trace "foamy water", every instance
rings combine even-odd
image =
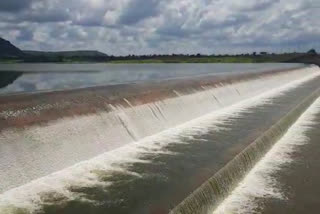
[[[282,200],[286,200],[286,198],[280,187],[277,180],[273,175],[277,172],[281,170],[282,166],[291,162],[295,159],[290,155],[302,145],[308,143],[308,139],[306,136],[306,132],[313,127],[311,126],[315,123],[316,115],[320,113],[320,99],[317,99],[288,131],[256,165],[230,195],[222,203],[213,213],[216,214],[239,214],[260,213],[257,209],[259,206],[254,199],[261,198],[273,198]]]
[[[141,153],[146,152],[162,153],[167,151],[162,149],[169,143],[185,143],[178,140],[180,136],[192,136],[193,133],[203,133],[213,129],[219,129],[218,125],[225,122],[232,116],[248,110],[248,108],[264,104],[271,101],[275,97],[304,83],[318,76],[318,73],[314,73],[306,77],[290,83],[282,87],[274,89],[255,97],[243,101],[231,106],[175,127],[162,132],[158,134],[144,139],[137,142],[106,153],[88,161],[82,162],[64,170],[33,181],[25,185],[10,190],[0,195],[0,211],[8,213],[14,213],[18,207],[26,209],[31,212],[35,212],[36,210],[41,208],[43,201],[41,197],[42,193],[49,192],[64,196],[68,200],[76,199],[82,200],[81,194],[77,194],[69,191],[68,187],[72,185],[83,186],[97,186],[105,187],[111,184],[106,183],[101,183],[95,171],[121,171],[126,173],[130,173],[121,163],[137,162],[141,161],[139,157]],[[138,173],[133,176],[141,176]]]

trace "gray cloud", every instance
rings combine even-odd
[[[280,0],[263,0],[259,1],[256,1],[250,4],[251,3],[247,4],[243,4],[242,10],[245,11],[258,11],[265,10],[269,8],[273,5],[280,2]]]
[[[160,2],[159,0],[131,0],[128,4],[124,9],[119,21],[121,24],[125,24],[129,25],[138,23],[140,21],[149,17],[155,16],[158,15]]]
[[[31,41],[33,38],[33,33],[32,31],[28,29],[23,29],[25,30],[21,30],[20,29],[19,34],[17,37],[18,40],[23,41]]]
[[[60,22],[67,21],[71,18],[70,17],[68,12],[64,10],[52,9],[46,9],[42,10],[37,10],[24,13],[21,17],[21,20],[39,23],[54,22]]]
[[[1,0],[0,3],[0,11],[11,12],[15,12],[20,11],[27,8],[31,5],[32,1],[30,0]]]

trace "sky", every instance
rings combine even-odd
[[[111,55],[146,54],[169,54],[176,53],[193,54],[197,53],[208,54],[221,54],[250,53],[254,51],[283,52],[306,51],[312,48],[320,50],[320,0],[0,0],[0,36],[10,41],[21,49],[50,51],[65,50],[98,50]]]

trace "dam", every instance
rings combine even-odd
[[[317,125],[315,121],[319,118],[320,70],[318,66],[297,64],[293,66],[278,68],[274,67],[260,71],[223,73],[216,75],[204,72],[199,75],[188,75],[164,76],[160,78],[147,78],[142,81],[134,79],[107,85],[91,86],[84,83],[84,87],[66,88],[55,85],[40,92],[35,90],[19,91],[22,79],[4,89],[0,99],[0,213],[7,214],[74,214],[103,214],[107,213],[124,214],[151,214],[256,213],[257,206],[253,200],[268,201],[262,197],[266,195],[285,200],[280,191],[276,192],[275,181],[271,178],[267,181],[256,178],[264,170],[289,162],[289,150],[298,147],[316,135],[301,131]],[[272,184],[263,186],[267,193],[260,195],[248,194],[253,180]],[[264,209],[279,209],[269,201],[270,207]],[[275,157],[284,157],[280,161]]]

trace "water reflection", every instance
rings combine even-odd
[[[11,84],[23,74],[22,72],[0,72],[0,88],[3,88]]]

